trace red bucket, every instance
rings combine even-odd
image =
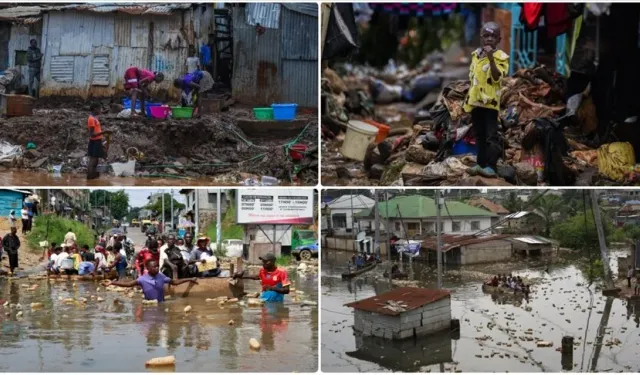
[[[300,161],[304,158],[307,148],[307,146],[303,144],[293,144],[289,149],[289,156],[291,157],[293,161]]]

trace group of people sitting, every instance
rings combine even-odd
[[[517,291],[521,291],[528,295],[530,290],[530,286],[524,284],[524,282],[520,276],[515,276],[503,274],[499,274],[495,276],[486,283],[486,285],[494,287],[505,287]]]
[[[103,234],[92,252],[87,244],[78,248],[74,240],[66,241],[60,246],[52,245],[47,251],[48,265],[47,269],[51,274],[84,275],[98,275],[105,274],[122,279],[126,277],[128,268],[134,271],[138,277],[148,273],[147,265],[152,259],[159,266],[162,273],[168,277],[178,279],[193,277],[214,277],[223,276],[219,263],[209,246],[209,239],[201,236],[194,245],[193,236],[188,232],[179,244],[174,234],[170,234],[165,238],[157,238],[150,236],[144,247],[130,259],[124,249],[126,238],[121,235],[117,235],[107,241]]]
[[[355,266],[357,268],[361,268],[370,264],[378,261],[378,257],[376,255],[363,253],[357,253],[359,254],[354,254],[351,258],[350,264],[351,266]]]

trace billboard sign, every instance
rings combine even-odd
[[[288,224],[292,225],[305,224],[313,224],[314,204],[314,191],[310,189],[308,190],[294,189],[237,189],[237,213],[236,224]]]

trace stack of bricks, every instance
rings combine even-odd
[[[450,297],[446,297],[434,302],[409,311],[403,312],[395,316],[385,315],[373,312],[356,309],[354,317],[354,330],[361,333],[364,336],[373,336],[388,339],[399,340],[414,337],[419,337],[450,328],[451,316],[451,301]]]

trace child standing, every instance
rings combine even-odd
[[[504,52],[498,49],[497,46],[501,39],[500,27],[494,22],[488,22],[481,29],[481,41],[482,47],[473,52],[470,67],[470,85],[469,92],[464,104],[465,112],[471,113],[473,128],[475,132],[477,148],[477,165],[467,170],[470,175],[480,175],[491,178],[497,177],[496,170],[497,164],[502,148],[499,143],[498,134],[498,119],[501,95],[501,79],[507,75],[509,67],[509,56]]]

